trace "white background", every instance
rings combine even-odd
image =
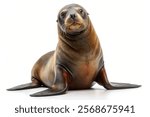
[[[103,117],[107,116],[116,117],[125,117],[129,116],[140,117],[149,115],[149,100],[150,76],[150,41],[150,13],[149,2],[145,0],[1,0],[0,3],[0,82],[0,114],[4,117],[21,117],[19,116],[38,117],[43,116],[42,114],[15,114],[14,108],[20,105],[28,107],[29,106],[37,106],[41,107],[46,106],[62,106],[66,104],[71,107],[75,107],[80,104],[98,105],[111,104],[119,104],[134,105],[136,113],[134,114],[90,114],[80,115],[75,113],[66,115],[64,114],[44,114],[45,117],[65,116],[66,117],[89,116],[95,117],[99,116]],[[75,91],[70,91],[64,95],[48,97],[34,98],[28,95],[43,90],[42,88],[15,92],[8,92],[6,89],[19,84],[30,82],[30,77],[31,69],[33,65],[39,57],[47,52],[55,49],[58,41],[56,18],[59,11],[64,5],[72,3],[77,3],[83,6],[89,12],[91,20],[99,37],[103,49],[105,64],[109,80],[117,82],[128,82],[142,85],[142,87],[137,89],[133,89],[109,91],[105,90],[102,86],[95,85],[93,90]]]

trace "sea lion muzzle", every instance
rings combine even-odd
[[[70,14],[70,18],[74,20],[76,18],[76,14],[74,13],[72,14]]]

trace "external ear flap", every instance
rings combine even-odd
[[[58,19],[55,21],[58,22]]]

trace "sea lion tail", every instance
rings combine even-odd
[[[7,89],[8,91],[12,91],[21,90],[35,88],[40,87],[40,85],[39,84],[31,83],[28,83],[20,85]]]

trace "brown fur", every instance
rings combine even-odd
[[[103,86],[107,89],[114,89],[135,88],[141,86],[137,85],[122,83],[112,83],[108,81],[107,76],[104,65],[102,49],[101,48],[99,40],[88,15],[84,8],[76,4],[68,5],[61,9],[58,16],[59,20],[58,21],[58,35],[59,39],[56,50],[48,53],[42,56],[35,64],[32,70],[32,83],[21,85],[8,90],[18,90],[22,89],[33,88],[41,86],[45,86],[49,88],[49,89],[34,94],[30,96],[41,96],[56,95],[60,94],[65,93],[67,89],[72,90],[85,89],[89,89],[92,85],[94,81]],[[61,20],[60,15],[62,15],[62,19]],[[83,11],[82,13],[81,8]]]

